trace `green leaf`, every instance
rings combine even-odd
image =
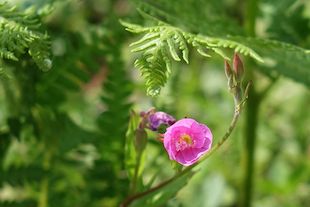
[[[130,177],[133,177],[134,173],[134,169],[137,163],[135,147],[134,146],[135,132],[138,127],[139,121],[139,115],[137,114],[133,111],[131,111],[130,122],[129,120],[128,128],[126,134],[125,154],[125,161],[126,169]]]

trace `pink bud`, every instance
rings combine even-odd
[[[160,127],[161,125],[170,126],[176,122],[176,119],[170,115],[164,112],[155,112],[149,116],[149,121],[150,129],[154,131],[157,131]]]
[[[231,67],[227,61],[225,59],[225,74],[227,78],[228,82],[228,88],[231,90],[234,86],[234,81],[235,79],[234,74],[231,68]]]
[[[233,63],[234,71],[236,75],[237,80],[240,80],[238,81],[242,80],[244,73],[244,69],[242,61],[237,53],[234,54]]]
[[[228,62],[225,60],[225,72],[227,79],[230,79],[232,75],[232,71],[230,66]]]

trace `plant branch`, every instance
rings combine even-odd
[[[189,172],[195,167],[197,166],[209,157],[220,148],[223,144],[230,136],[238,121],[238,119],[245,103],[247,99],[247,92],[245,95],[245,99],[239,103],[235,105],[235,109],[233,117],[228,129],[226,132],[214,147],[204,156],[197,162],[194,164],[190,166],[185,168],[181,171],[169,179],[143,192],[138,193],[130,196],[125,199],[121,204],[120,207],[128,207],[133,201],[143,197],[156,191],[164,187],[173,182],[185,174]]]

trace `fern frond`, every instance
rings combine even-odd
[[[5,59],[10,59],[16,61],[18,60],[17,57],[15,57],[14,53],[9,51],[4,48],[0,48],[0,58]]]
[[[204,44],[208,47],[206,48],[211,48],[213,51],[221,56],[225,59],[229,59],[223,52],[220,48],[229,48],[234,49],[235,52],[242,54],[246,56],[249,56],[255,59],[260,62],[264,62],[261,56],[256,52],[248,46],[245,45],[239,42],[228,39],[230,38],[229,35],[227,39],[221,38],[217,38],[202,36],[197,36],[195,39],[201,44],[203,45]]]
[[[28,28],[32,29],[36,29],[40,27],[40,22],[36,15],[35,16],[35,12],[33,8],[30,8],[24,11],[19,11],[17,7],[8,5],[6,2],[2,2],[4,3],[0,3],[0,11],[1,17],[6,18],[4,19],[9,19],[10,21],[17,22],[23,25],[27,25]]]
[[[50,43],[47,35],[42,33],[37,30],[40,27],[39,20],[35,15],[33,10],[29,10],[22,12],[18,11],[16,7],[12,7],[5,3],[1,3],[0,6],[0,46],[0,58],[9,60],[18,61],[19,56],[28,52],[33,59],[37,65],[41,70],[46,71],[51,68],[50,51]]]
[[[140,70],[142,75],[146,80],[147,90],[147,94],[151,95],[152,96],[156,96],[160,91],[160,87],[164,85],[167,80],[168,73],[167,72],[166,65],[163,59],[163,55],[161,51],[159,50],[158,50],[152,54],[144,54],[143,57],[135,61],[135,67],[136,67]]]
[[[136,60],[135,65],[140,71],[142,75],[146,80],[147,94],[151,96],[155,96],[159,94],[161,89],[166,83],[171,71],[172,59],[176,61],[181,61],[181,56],[185,62],[188,63],[188,56],[189,52],[188,45],[183,33],[179,30],[173,27],[166,25],[161,25],[152,27],[148,27],[144,28],[138,25],[122,22],[123,25],[126,26],[127,30],[135,33],[148,32],[141,39],[131,44],[132,48],[133,46],[132,52],[143,52],[142,56]]]
[[[166,83],[171,71],[172,60],[181,61],[181,57],[187,63],[189,63],[189,48],[190,46],[195,48],[200,55],[207,57],[212,57],[207,51],[212,51],[219,55],[225,59],[229,59],[225,54],[223,49],[228,48],[234,49],[234,51],[252,57],[258,61],[263,62],[262,58],[251,48],[237,41],[222,38],[218,38],[194,34],[184,31],[179,28],[166,24],[162,22],[158,22],[158,26],[145,27],[121,21],[121,24],[126,27],[126,30],[136,33],[146,33],[141,39],[129,45],[133,47],[132,52],[141,52],[142,54],[135,62],[135,66],[139,69],[142,75],[146,79],[147,94],[151,96],[155,96],[159,94],[161,89]]]

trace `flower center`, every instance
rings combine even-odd
[[[192,143],[192,138],[187,134],[182,134],[180,138],[180,140],[181,140],[185,142],[187,143],[185,144],[191,145]]]
[[[176,143],[176,150],[178,151],[183,150],[188,147],[192,145],[193,143],[193,141],[190,135],[184,133],[184,134],[181,135]]]

